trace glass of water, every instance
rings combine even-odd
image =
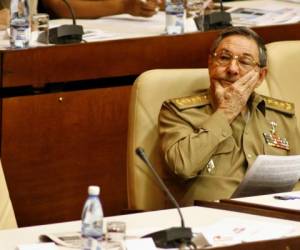
[[[165,0],[165,4],[166,23],[165,28],[166,34],[171,35],[184,33],[184,29],[185,17],[184,12],[185,14],[184,4],[184,0]]]
[[[108,223],[107,221],[106,233],[106,237],[107,241],[117,242],[121,242],[122,241],[125,239],[126,231],[126,226],[125,222],[117,221],[109,221]]]
[[[44,35],[43,41],[46,43],[50,42],[49,41],[49,15],[45,13],[39,13],[32,15],[32,21],[31,25],[32,35],[32,39],[35,41],[37,41],[42,32],[43,34],[44,32],[43,37]]]

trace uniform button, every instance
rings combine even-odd
[[[199,128],[195,128],[194,131],[194,133],[199,133],[200,129]]]
[[[249,158],[252,158],[252,154],[247,154],[248,159]]]
[[[248,130],[245,130],[244,133],[246,135],[248,135]]]
[[[222,133],[223,138],[224,137],[228,136],[227,135],[227,134],[224,130]]]

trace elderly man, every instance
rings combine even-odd
[[[185,195],[185,202],[190,203],[195,199],[212,200],[230,197],[244,177],[247,170],[253,163],[257,156],[262,154],[277,155],[292,155],[300,153],[300,142],[293,104],[257,94],[255,90],[262,82],[267,72],[267,59],[266,48],[261,38],[252,30],[242,27],[231,27],[221,32],[211,47],[208,64],[210,80],[210,89],[202,91],[199,95],[174,99],[164,102],[159,117],[159,126],[161,141],[161,145],[165,160],[172,171],[181,177],[188,180],[188,191]]]

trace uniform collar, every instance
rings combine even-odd
[[[249,99],[248,104],[249,109],[250,107],[251,112],[255,110],[255,109],[259,109],[265,117],[265,113],[266,107],[265,100],[263,99],[261,95],[260,95],[255,92],[253,92]]]

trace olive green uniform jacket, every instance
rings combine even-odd
[[[294,113],[294,104],[278,100],[253,93],[248,103],[250,112],[247,120],[239,115],[230,125],[223,113],[213,111],[211,104],[209,92],[206,90],[195,96],[174,99],[164,102],[159,117],[159,130],[163,155],[167,164],[175,174],[187,180],[189,187],[181,203],[190,204],[195,200],[213,200],[225,198],[229,198],[235,190],[258,155],[293,155],[300,154],[300,138]],[[289,145],[289,150],[279,147],[272,146],[267,143],[263,133],[270,134],[272,129],[271,122],[276,123],[276,135],[287,140]]]

